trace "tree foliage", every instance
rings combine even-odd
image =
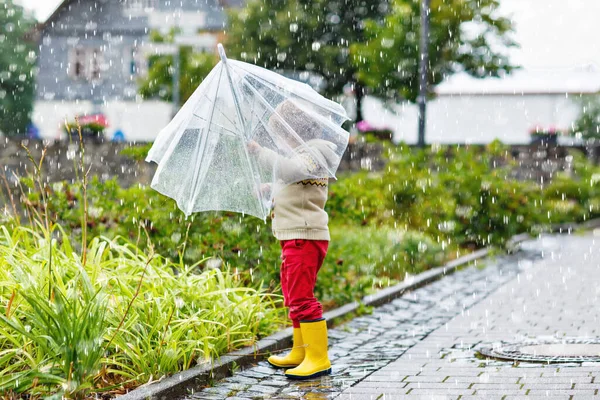
[[[316,1],[292,0],[284,2],[273,0],[251,0],[243,10],[231,14],[228,47],[235,56],[266,68],[314,72],[324,77],[327,83],[326,95],[338,95],[345,84],[351,84],[359,101],[363,94],[363,86],[372,94],[383,98],[406,99],[415,102],[418,83],[420,1],[412,0],[370,1],[366,0]],[[444,77],[456,72],[464,71],[478,77],[495,76],[512,69],[507,58],[502,52],[503,48],[514,45],[509,34],[513,29],[510,20],[497,15],[500,0],[431,0],[430,68],[429,80],[432,85],[438,84]]]
[[[583,96],[580,100],[581,111],[579,116],[574,125],[574,131],[576,134],[580,134],[583,139],[593,139],[600,140],[600,95],[593,95],[591,96]]]
[[[250,0],[242,11],[230,13],[230,28],[227,38],[228,49],[234,56],[267,68],[288,71],[305,71],[320,75],[326,80],[325,94],[330,96],[339,95],[346,84],[350,84],[360,97],[363,93],[362,82],[357,79],[357,67],[351,60],[350,45],[363,41],[365,22],[371,20],[380,21],[387,12],[387,0],[320,0],[314,1],[300,0],[282,1],[270,0]]]
[[[387,2],[379,0],[312,1],[294,0],[285,2],[269,0],[251,0],[243,11],[231,13],[230,30],[227,37],[229,50],[241,58],[267,68],[290,70],[312,71],[324,77],[328,84],[326,91],[330,94],[339,94],[345,84],[353,81],[357,69],[350,61],[350,45],[363,40],[364,23],[368,20],[379,20],[387,11]]]
[[[10,0],[0,2],[0,52],[0,131],[8,135],[20,134],[24,132],[29,121],[34,99],[34,70],[36,58],[34,43],[26,37],[32,32],[35,22],[33,18],[25,14],[23,8]]]
[[[513,28],[510,20],[497,15],[499,6],[499,0],[432,0],[431,4],[429,57],[430,61],[428,79],[429,84],[435,86],[448,76],[458,72],[464,72],[479,78],[498,76],[513,69],[504,50],[515,45],[510,36]],[[419,78],[420,1],[404,0],[394,0],[390,12],[382,23],[368,21],[366,25],[366,41],[352,45],[353,61],[358,69],[358,78],[376,95],[386,98],[402,98],[415,102],[419,91]]]
[[[183,46],[179,48],[179,88],[181,105],[188,99],[218,61],[215,53],[195,52],[190,46]],[[139,93],[145,98],[159,98],[165,101],[172,101],[173,97],[173,55],[157,55],[150,58],[148,75],[140,81],[139,88]],[[163,36],[153,31],[150,39],[155,42],[172,43],[174,38],[175,32]]]

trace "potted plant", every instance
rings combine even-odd
[[[563,134],[562,131],[553,126],[546,128],[540,126],[536,126],[530,130],[530,144],[556,145],[558,141],[558,136]]]
[[[365,120],[357,122],[356,126],[358,130],[365,138],[367,142],[386,141],[391,141],[393,137],[393,132],[391,129],[387,128],[380,129],[373,126]]]
[[[94,113],[96,114],[82,115],[76,117],[75,121],[67,122],[64,127],[65,132],[74,139],[79,139],[79,128],[81,128],[81,135],[83,140],[88,139],[99,142],[104,138],[104,131],[109,125],[105,115],[101,113]]]

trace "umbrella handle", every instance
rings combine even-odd
[[[224,48],[222,44],[220,43],[219,42],[217,46],[219,55],[222,61],[225,63],[227,62],[227,56],[226,56]]]

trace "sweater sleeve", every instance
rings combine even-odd
[[[265,148],[261,148],[258,155],[259,162],[262,168],[272,169],[275,168],[279,178],[287,183],[291,183],[313,176],[319,171],[320,167],[312,155],[306,151],[297,153],[290,157],[283,156],[272,150]]]

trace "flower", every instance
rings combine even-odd
[[[95,124],[97,125],[105,128],[109,126],[106,116],[103,114],[91,114],[89,115],[85,115],[77,117],[80,124],[81,125]]]
[[[365,120],[360,120],[356,125],[357,129],[362,132],[364,132],[374,130],[374,127],[369,123]]]
[[[535,126],[529,130],[530,135],[535,136],[550,135],[548,136],[561,135],[565,132],[563,130],[559,129],[554,126],[545,127],[538,125]]]

